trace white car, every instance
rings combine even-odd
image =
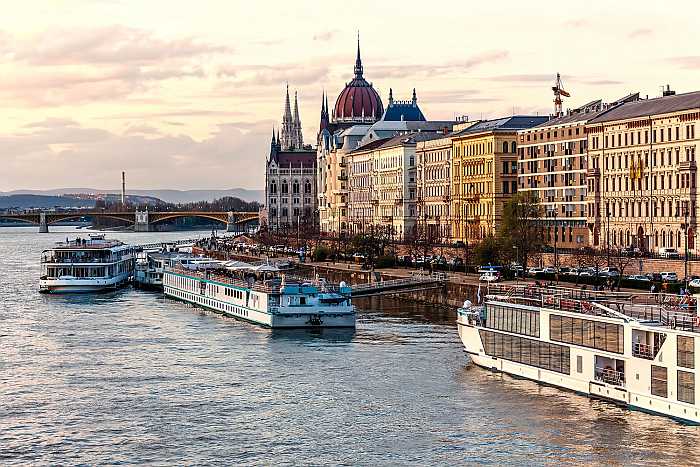
[[[662,272],[660,273],[662,281],[667,282],[674,282],[678,280],[678,275],[674,272]]]
[[[497,282],[500,278],[498,274],[490,273],[484,273],[479,277],[479,281],[488,282]]]
[[[532,267],[528,268],[528,274],[530,274],[535,275],[535,274],[544,272],[545,271],[541,268],[535,267]]]
[[[556,274],[556,268],[549,266],[551,267],[546,267],[541,271],[547,274]]]
[[[689,287],[700,288],[700,279],[692,279],[688,284]]]
[[[650,282],[650,278],[645,275],[644,275],[638,274],[640,275],[631,275],[626,278],[629,280],[630,280],[642,282]]]

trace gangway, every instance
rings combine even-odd
[[[351,297],[363,297],[375,295],[390,294],[407,293],[424,290],[440,288],[443,287],[446,281],[446,275],[442,273],[435,273],[428,275],[415,275],[405,278],[351,285]]]

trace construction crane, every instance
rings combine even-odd
[[[555,97],[554,101],[555,107],[555,116],[559,116],[563,115],[562,106],[562,101],[561,96],[570,97],[569,93],[563,89],[561,78],[559,73],[557,73],[556,78],[555,84],[552,88]]]

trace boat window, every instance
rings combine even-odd
[[[677,335],[677,366],[693,369],[694,367],[694,338],[689,336],[683,336]]]
[[[595,321],[556,315],[550,315],[550,340],[560,342],[584,346],[615,353],[623,353],[624,349],[624,336],[622,326],[614,323],[609,323],[601,321]]]
[[[582,357],[583,356],[579,355],[577,357],[577,371],[578,373],[582,373],[583,371],[583,364]]]
[[[539,311],[523,310],[518,308],[492,304],[486,306],[486,320],[485,327],[498,330],[535,337],[539,337]]]
[[[677,397],[678,401],[694,404],[694,373],[680,370],[678,370],[677,375]]]
[[[568,347],[490,331],[479,330],[484,350],[487,355],[533,366],[565,374],[570,374],[570,352]]]
[[[651,393],[656,396],[663,397],[667,397],[667,368],[653,365],[651,367]]]

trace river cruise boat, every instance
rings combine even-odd
[[[116,289],[129,283],[133,276],[135,255],[134,247],[115,240],[106,239],[103,234],[94,234],[86,238],[78,238],[57,243],[55,247],[43,251],[41,260],[40,293],[89,293]]]
[[[220,267],[223,262],[197,255],[175,251],[171,251],[147,252],[145,251],[138,254],[136,260],[134,278],[134,287],[147,290],[163,290],[163,276],[165,268],[178,265],[183,268],[188,269],[201,269],[207,267]]]
[[[178,264],[174,267],[166,267],[163,276],[164,292],[166,296],[207,308],[224,315],[272,328],[348,328],[355,327],[356,314],[350,298],[351,289],[343,283],[337,288],[327,285],[321,281],[311,281],[286,277],[275,266],[262,264],[257,266],[236,262],[227,262],[214,267]]]
[[[482,367],[573,391],[651,413],[662,414],[692,424],[700,424],[700,411],[695,374],[700,362],[695,352],[695,339],[700,336],[700,318],[695,297],[641,293],[605,294],[569,289],[522,286],[491,286],[483,304],[475,306],[468,301],[458,311],[457,324],[459,335],[472,362]]]

